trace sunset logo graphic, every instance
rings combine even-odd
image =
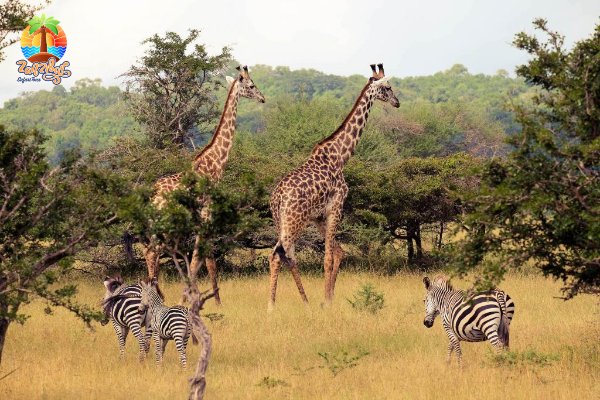
[[[67,78],[71,76],[71,71],[67,68],[71,65],[69,61],[64,61],[59,64],[59,60],[64,56],[67,48],[67,40],[65,32],[59,25],[60,21],[52,17],[47,17],[44,13],[39,16],[34,16],[28,23],[27,27],[23,30],[20,41],[21,49],[25,59],[16,61],[18,68],[18,72],[23,75],[18,77],[17,81],[22,83],[33,82],[50,81],[56,85],[60,84],[63,78]]]
[[[61,59],[66,51],[67,47],[67,39],[64,31],[58,24],[61,22],[52,17],[47,17],[43,13],[42,15],[33,17],[28,23],[29,25],[23,30],[20,43],[23,54],[28,61],[33,62],[46,62],[53,57],[56,62]]]

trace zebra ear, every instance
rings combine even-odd
[[[429,278],[427,276],[423,278],[423,281],[425,285],[426,290],[427,289],[429,289],[431,283]]]

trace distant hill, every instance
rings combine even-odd
[[[79,146],[85,151],[107,147],[115,137],[139,135],[140,128],[130,115],[121,99],[121,91],[117,86],[104,87],[100,80],[80,79],[69,91],[58,85],[50,91],[43,90],[26,94],[6,102],[0,110],[0,123],[9,127],[36,128],[46,132],[50,137],[47,147],[50,160],[57,161],[65,150]],[[529,89],[522,80],[510,78],[505,71],[499,71],[496,75],[470,74],[464,66],[456,65],[448,70],[430,76],[399,78],[392,78],[391,83],[402,104],[400,112],[404,117],[402,124],[415,122],[421,125],[430,124],[439,118],[446,119],[446,125],[459,116],[477,120],[478,126],[491,125],[500,126],[506,135],[519,129],[511,115],[504,108],[507,98],[524,95]],[[291,70],[287,67],[272,67],[264,65],[258,65],[251,68],[251,76],[268,100],[265,107],[249,101],[241,102],[238,120],[239,130],[254,132],[264,129],[264,107],[271,108],[283,101],[325,101],[345,109],[351,105],[366,81],[366,76],[355,75],[346,77],[327,74],[311,69]],[[408,151],[406,155],[428,155],[432,150],[421,151]],[[452,133],[445,142],[437,143],[438,147],[451,142],[456,135]],[[224,91],[218,95],[224,98]]]

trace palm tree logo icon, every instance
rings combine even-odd
[[[23,31],[21,37],[21,49],[26,59],[31,62],[46,62],[52,58],[57,61],[63,57],[67,47],[67,39],[64,31],[59,25],[60,22],[53,17],[47,17],[44,13],[39,16],[35,16],[28,22],[28,26]]]

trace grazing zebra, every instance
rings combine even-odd
[[[466,299],[463,291],[453,289],[448,279],[442,276],[436,276],[432,283],[427,276],[423,280],[427,293],[425,299],[426,316],[423,324],[428,328],[432,327],[436,316],[441,313],[443,326],[450,341],[448,347],[447,360],[449,364],[453,350],[455,350],[460,366],[462,357],[460,341],[476,342],[488,340],[498,352],[509,347],[509,327],[514,313],[515,305],[511,298],[504,292],[498,289],[477,293]]]
[[[168,341],[173,339],[180,356],[180,361],[183,368],[186,368],[186,348],[189,336],[192,332],[193,343],[197,343],[197,338],[193,335],[190,322],[188,318],[188,309],[182,306],[177,306],[169,307],[164,305],[162,298],[157,290],[157,282],[154,277],[150,282],[141,281],[141,301],[139,305],[140,312],[147,312],[149,317],[150,325],[152,332],[152,337],[155,343],[156,355],[156,360],[157,364],[162,362],[164,351]]]
[[[113,277],[106,277],[104,283],[106,290],[105,296],[102,304],[103,310],[107,318],[111,320],[113,326],[118,338],[120,351],[120,357],[124,358],[126,339],[130,330],[138,341],[140,350],[139,359],[142,361],[149,349],[149,344],[151,331],[145,314],[139,314],[139,305],[141,301],[141,286],[137,284],[123,286],[123,279],[119,276]],[[142,326],[146,327],[146,334],[142,335]]]

